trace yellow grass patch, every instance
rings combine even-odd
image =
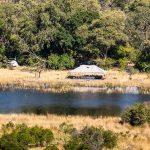
[[[91,87],[89,86],[97,87],[106,86],[104,85],[111,86],[123,86],[121,87],[130,86],[135,86],[150,90],[150,75],[145,73],[140,73],[132,75],[132,80],[129,79],[129,75],[125,72],[116,70],[112,70],[108,71],[106,75],[106,79],[102,80],[93,80],[73,79],[67,79],[68,71],[52,71],[54,70],[43,71],[40,78],[35,77],[35,72],[31,72],[28,68],[25,68],[21,67],[14,70],[4,69],[0,69],[0,84],[4,86],[7,85],[15,85],[19,87],[29,88],[29,87],[38,89],[42,89],[43,88],[42,85],[47,83],[48,84],[52,87],[59,88],[60,84],[63,88],[64,85],[64,90],[68,88],[69,89],[68,87],[75,86],[84,86]]]
[[[7,123],[11,121],[17,124],[21,123],[25,123],[29,126],[34,126],[36,125],[51,129],[54,133],[58,143],[64,144],[63,143],[64,134],[59,130],[59,125],[65,122],[70,124],[74,124],[72,125],[79,130],[81,130],[84,126],[88,126],[103,127],[104,129],[108,129],[111,130],[116,133],[121,133],[122,135],[123,136],[119,136],[118,146],[115,148],[121,150],[125,149],[140,150],[149,150],[150,146],[150,126],[147,124],[141,127],[132,127],[127,124],[123,125],[119,124],[120,118],[116,117],[104,117],[94,118],[87,116],[61,116],[53,115],[49,114],[45,116],[43,115],[37,115],[31,114],[33,115],[21,114],[16,114],[2,115],[1,113],[0,118],[0,126]]]

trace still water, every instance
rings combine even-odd
[[[86,115],[97,116],[102,115],[106,116],[109,115],[116,116],[114,115],[119,115],[124,108],[133,104],[137,102],[150,102],[150,95],[138,94],[107,94],[101,93],[79,92],[57,93],[53,93],[51,92],[47,93],[43,93],[38,91],[32,90],[7,90],[5,91],[0,91],[0,113],[28,113],[45,114],[47,113],[63,115]]]

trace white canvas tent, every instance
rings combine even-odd
[[[11,67],[18,67],[19,66],[16,60],[11,60],[13,61],[8,62]]]
[[[69,74],[71,76],[99,76],[103,77],[106,73],[106,71],[102,69],[95,65],[80,65],[80,66],[70,71]]]

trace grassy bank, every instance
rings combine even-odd
[[[119,87],[136,86],[142,89],[147,92],[150,92],[150,75],[145,73],[140,73],[132,75],[132,79],[130,81],[129,75],[125,72],[116,70],[112,70],[108,71],[106,75],[106,79],[102,80],[87,80],[71,79],[67,79],[68,71],[55,71],[51,70],[42,72],[41,77],[39,78],[35,77],[35,72],[32,71],[28,68],[21,68],[23,67],[14,70],[4,69],[0,69],[0,86],[4,88],[12,87],[17,88],[33,88],[41,90],[45,90],[50,91],[48,90],[61,91],[70,91],[74,89],[74,87]]]
[[[108,129],[113,131],[114,132],[119,134],[119,137],[118,146],[115,148],[120,150],[120,149],[145,150],[149,150],[150,144],[150,128],[148,124],[143,125],[145,126],[137,127],[132,127],[129,125],[125,124],[123,125],[119,123],[120,119],[120,118],[115,117],[97,118],[78,116],[62,116],[52,115],[40,116],[34,115],[16,114],[2,115],[1,113],[0,118],[0,126],[9,122],[10,121],[17,124],[24,123],[31,127],[36,125],[51,129],[53,132],[56,139],[55,143],[58,143],[60,150],[62,146],[67,137],[64,134],[60,129],[59,126],[64,122],[71,124],[73,124],[73,126],[79,130],[80,130],[85,126],[91,126],[98,127],[102,126],[104,129]]]

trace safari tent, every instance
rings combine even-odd
[[[102,69],[95,65],[80,65],[80,66],[74,69],[69,72],[69,78],[94,78],[99,79],[104,78],[104,77],[106,73],[106,71]]]
[[[12,67],[18,67],[19,66],[17,61],[16,60],[12,60],[8,62],[9,66]]]

